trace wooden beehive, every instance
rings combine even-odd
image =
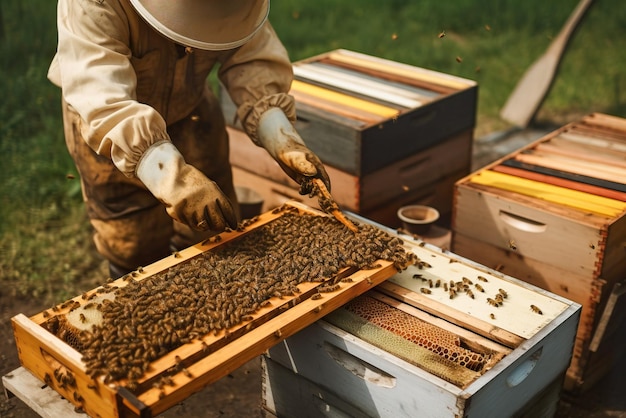
[[[64,320],[64,315],[78,308],[83,309],[111,289],[123,289],[131,284],[138,287],[136,296],[137,304],[124,306],[124,315],[131,312],[137,323],[117,325],[124,328],[116,335],[127,335],[126,327],[132,327],[138,332],[141,318],[148,314],[151,307],[139,304],[142,288],[157,275],[195,261],[201,256],[238,242],[250,234],[288,214],[324,216],[310,208],[295,203],[281,209],[266,213],[248,222],[237,231],[229,231],[138,270],[133,273],[29,318],[20,314],[12,319],[19,358],[24,367],[74,405],[94,417],[145,417],[157,415],[230,372],[284,339],[394,274],[397,270],[394,261],[378,260],[377,264],[360,269],[350,268],[338,270],[336,283],[329,289],[323,289],[329,282],[323,280],[298,284],[296,293],[274,295],[247,318],[222,329],[182,341],[170,351],[151,361],[146,372],[132,383],[130,378],[112,378],[92,373],[85,361],[83,354],[60,338],[58,334],[49,331],[54,323]],[[164,333],[159,339],[183,338],[180,333],[167,330],[172,324],[163,322]],[[169,295],[158,303],[176,303],[176,295]],[[174,311],[188,312],[189,306],[174,306]],[[283,259],[281,265],[294,264],[295,260]],[[208,297],[205,304],[218,302]],[[107,343],[99,341],[102,345],[102,354]]]
[[[273,415],[284,417],[346,416],[359,417],[387,416],[426,417],[454,417],[551,416],[555,413],[566,370],[570,361],[581,308],[578,304],[443,250],[418,241],[407,241],[407,245],[425,264],[410,267],[286,340],[268,351],[263,362],[265,407]],[[450,281],[467,284],[474,294],[460,290],[450,299]],[[464,351],[483,357],[482,363],[463,363]],[[495,299],[502,288],[507,296],[499,306],[488,303],[487,298]],[[355,310],[352,305],[366,298],[376,301],[377,308],[369,310],[370,300]],[[442,364],[441,357],[459,359],[455,364]],[[451,349],[442,343],[456,337]],[[424,331],[419,322],[427,323],[429,330]]]
[[[592,385],[610,368],[616,355],[621,355],[622,348],[614,344],[615,331],[624,316],[623,286],[621,282],[626,276],[626,254],[624,247],[626,228],[626,120],[602,114],[592,114],[555,131],[460,180],[456,185],[452,229],[452,250],[457,253],[580,303],[583,307],[572,364],[568,371],[567,390],[574,392],[584,390]]]
[[[444,140],[474,127],[476,110],[477,86],[473,81],[425,69],[346,50],[340,49],[293,63],[295,79],[290,92],[295,98],[299,121],[295,124],[296,128],[307,144],[325,163],[345,172],[359,176],[375,171]],[[234,105],[223,88],[220,97],[226,120],[235,127],[240,127],[236,121]]]
[[[296,128],[310,149],[316,153],[327,167],[333,186],[333,193],[339,204],[349,210],[389,226],[397,226],[396,210],[407,204],[424,204],[436,207],[444,218],[449,219],[452,203],[452,184],[470,171],[476,108],[477,87],[476,82],[347,50],[336,50],[294,63],[295,81],[290,92],[295,98],[298,118]],[[289,198],[299,199],[296,185],[287,178],[263,150],[258,150],[241,131],[235,117],[235,106],[223,88],[220,97],[226,119],[231,125],[231,161],[235,170],[235,180],[241,185],[259,189],[266,200],[274,203]]]

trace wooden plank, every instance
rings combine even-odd
[[[472,86],[471,82],[453,76],[412,66],[346,50],[336,50],[327,54],[327,58],[332,62],[349,64],[355,67],[370,69],[378,72],[378,74],[388,74],[417,82],[430,84],[456,90],[461,90]]]
[[[608,127],[609,128],[616,131],[621,131],[622,133],[626,133],[626,119],[616,116],[600,113],[592,113],[582,118],[581,123],[605,129]]]
[[[515,348],[525,340],[520,337],[501,329],[487,324],[481,321],[477,321],[470,315],[451,308],[433,301],[418,293],[409,290],[403,287],[388,282],[378,286],[379,290],[402,301],[430,313],[437,313],[437,315],[455,324],[459,325],[463,324],[469,329],[482,335],[488,335],[496,341],[510,348]],[[469,326],[466,325],[469,321]]]
[[[624,183],[626,176],[626,168],[622,168],[608,163],[601,163],[583,160],[580,158],[567,156],[544,152],[536,148],[517,155],[515,158],[521,161],[530,163],[577,173],[606,180],[620,183]]]
[[[626,209],[626,203],[616,200],[568,189],[531,180],[524,179],[490,170],[485,170],[470,177],[470,182],[510,191],[570,207],[578,210],[591,212],[609,217],[614,217],[623,213]]]
[[[538,144],[534,149],[548,155],[553,155],[571,158],[579,161],[605,164],[610,167],[626,168],[626,153],[613,158],[611,156],[604,154],[599,154],[596,150],[588,148],[580,149],[569,147],[565,144],[554,139],[553,140]]]
[[[312,82],[364,96],[379,101],[387,102],[399,106],[407,108],[414,108],[422,106],[423,101],[416,97],[412,97],[404,91],[382,83],[364,79],[324,68],[315,67],[309,64],[297,64],[293,66],[294,76],[299,79],[303,79]]]
[[[37,414],[43,418],[84,418],[85,414],[76,411],[74,406],[68,401],[60,396],[58,392],[46,385],[39,379],[24,367],[19,367],[1,378],[6,391],[18,398]]]
[[[569,180],[560,176],[552,176],[547,174],[543,174],[537,170],[531,170],[528,164],[524,169],[511,166],[506,164],[502,164],[490,168],[494,171],[540,182],[553,185],[564,187],[569,189],[576,190],[626,202],[626,193],[600,187],[578,181]]]
[[[314,85],[297,80],[292,81],[292,90],[308,94],[310,96],[319,98],[345,106],[355,108],[387,118],[392,118],[396,117],[401,113],[398,109],[361,99],[345,94],[327,89]]]
[[[601,188],[621,192],[626,192],[626,185],[619,183],[593,177],[587,176],[569,171],[565,171],[524,162],[512,158],[507,160],[501,160],[499,164],[509,167],[521,169],[564,179],[576,182],[595,186]]]
[[[365,72],[343,66],[334,65],[326,61],[317,61],[315,62],[307,62],[307,64],[317,68],[329,69],[343,74],[347,74],[363,80],[367,80],[384,83],[382,88],[393,87],[395,92],[402,95],[427,102],[435,99],[439,97],[439,93],[430,89],[421,88],[410,84],[404,83],[400,81],[392,80],[387,77],[383,78],[372,75]]]
[[[623,150],[618,149],[611,143],[595,143],[594,138],[590,138],[586,136],[570,135],[566,132],[562,134],[554,137],[542,144],[549,143],[568,150],[575,150],[585,153],[589,153],[599,158],[614,162],[618,164],[622,163],[626,163],[626,143]]]
[[[342,117],[359,121],[367,125],[383,122],[386,118],[378,114],[374,113],[342,103],[338,103],[335,101],[328,100],[322,97],[305,93],[294,89],[289,92],[296,100],[298,104],[304,104],[336,115]]]

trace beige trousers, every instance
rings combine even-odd
[[[81,118],[71,107],[63,102],[63,110],[66,144],[80,174],[83,196],[91,224],[95,230],[94,241],[99,253],[116,266],[128,270],[147,265],[171,254],[174,249],[182,249],[208,238],[213,233],[196,231],[174,220],[168,216],[163,205],[152,195],[138,179],[127,177],[118,170],[109,158],[98,155],[89,147],[82,137],[80,128]],[[184,119],[168,127],[168,132],[173,143],[179,150],[187,162],[202,171],[207,177],[216,182],[229,198],[238,212],[238,206],[232,179],[232,171],[229,160],[229,143],[223,115],[218,102],[213,94],[207,93],[204,100]]]

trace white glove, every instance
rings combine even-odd
[[[300,194],[308,194],[311,182],[304,181],[309,177],[319,177],[330,191],[330,180],[321,161],[306,145],[282,110],[278,108],[271,108],[261,115],[258,127],[258,137],[261,144],[278,163],[284,172],[301,186]]]
[[[200,230],[223,231],[226,227],[237,228],[237,218],[231,203],[217,185],[196,168],[186,163],[183,157],[174,145],[169,142],[161,142],[150,147],[144,154],[137,165],[136,174],[152,194],[164,204],[168,213],[172,218],[193,228]]]

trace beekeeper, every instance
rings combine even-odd
[[[218,68],[218,76],[237,106],[237,117],[252,141],[266,149],[288,175],[299,184],[307,176],[319,177],[330,187],[327,174],[319,158],[308,149],[292,125],[295,119],[294,99],[288,94],[293,75],[288,55],[268,20],[269,0],[59,0],[58,5],[58,48],[48,74],[49,79],[62,89],[64,127],[67,146],[79,172],[88,214],[95,231],[94,239],[97,249],[109,262],[112,277],[118,277],[140,266],[144,266],[236,224],[238,220],[238,208],[229,160],[229,144],[223,115],[217,99],[207,86],[207,78],[213,67]]]

